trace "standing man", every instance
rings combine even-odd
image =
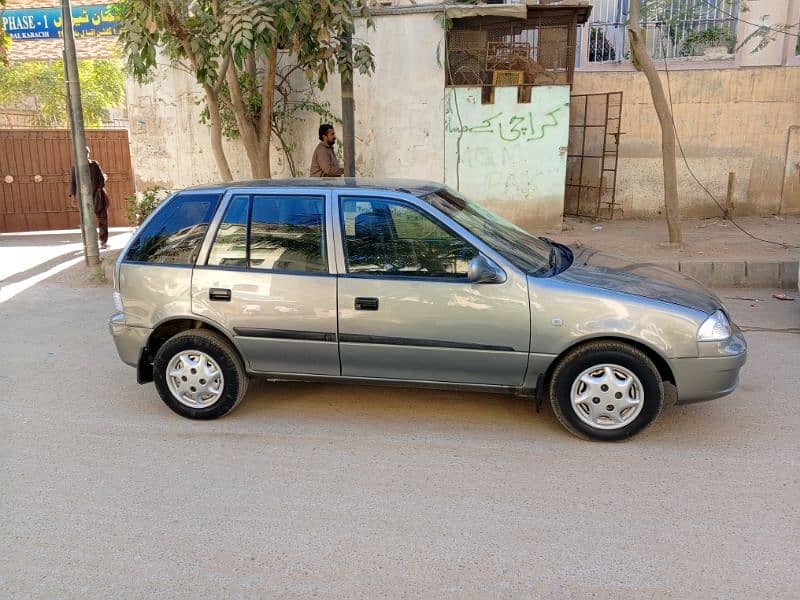
[[[320,142],[314,152],[311,163],[310,172],[310,177],[339,177],[343,175],[344,169],[339,166],[337,158],[333,149],[336,139],[336,135],[332,124],[322,124],[319,128],[319,136]]]
[[[110,200],[104,188],[105,186],[106,176],[103,172],[98,162],[90,159],[90,147],[86,147],[87,158],[89,165],[93,203],[99,234],[99,239],[102,249],[108,249],[108,209]],[[73,201],[73,205],[77,205],[78,200],[77,195],[77,184],[75,167],[73,165],[69,196]]]

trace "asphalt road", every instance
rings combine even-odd
[[[236,413],[215,422],[194,422],[177,417],[160,402],[152,385],[137,386],[134,371],[118,361],[105,321],[112,309],[108,287],[84,287],[78,266],[35,284],[0,305],[0,597],[58,597],[471,598],[475,597],[564,598],[796,598],[800,584],[800,470],[797,457],[800,428],[800,336],[780,330],[800,325],[800,302],[778,302],[765,290],[734,290],[722,294],[763,300],[727,300],[740,324],[772,330],[748,332],[751,354],[738,391],[727,399],[666,410],[656,425],[626,444],[585,443],[563,431],[548,408],[537,415],[528,401],[501,396],[312,384],[257,384]]]

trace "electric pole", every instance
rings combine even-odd
[[[353,86],[354,70],[352,52],[352,27],[348,27],[344,41],[345,50],[349,68],[340,74],[341,78],[342,112],[344,157],[344,176],[349,177],[355,177],[355,144],[354,121],[354,101]]]
[[[88,159],[86,151],[86,140],[76,54],[73,32],[70,0],[61,0],[64,46],[64,59],[73,151],[73,163],[76,173],[77,191],[85,258],[87,266],[99,265],[99,249]]]

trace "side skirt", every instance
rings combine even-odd
[[[508,394],[517,394],[523,391],[520,387],[496,385],[468,384],[448,382],[426,381],[381,378],[353,377],[307,374],[281,373],[270,373],[251,371],[249,375],[271,381],[293,381],[356,384],[395,387],[406,387],[426,389],[453,390]]]

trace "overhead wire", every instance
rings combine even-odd
[[[798,33],[793,33],[784,29],[774,28],[764,24],[759,24],[748,21],[723,9],[717,5],[707,0],[700,0],[701,2],[727,16],[746,24],[763,29],[786,35],[790,35],[794,37],[798,37]],[[794,25],[788,25],[787,27],[794,27]]]
[[[452,99],[459,125],[459,129],[456,144],[456,167],[455,171],[456,187],[456,191],[460,191],[461,146],[464,129],[459,107],[457,88],[454,86],[450,61],[449,50],[447,11],[446,5],[443,12],[444,48],[444,58],[449,80],[451,94],[449,95]],[[447,121],[445,118],[445,142],[447,138]],[[445,115],[447,111],[447,106],[445,106]]]
[[[765,243],[780,246],[786,248],[791,248],[800,249],[800,245],[795,245],[784,242],[775,241],[759,237],[749,232],[731,217],[714,195],[699,179],[690,165],[686,156],[677,128],[674,115],[673,103],[670,74],[663,37],[662,36],[661,42],[664,65],[664,69],[666,77],[670,112],[670,117],[676,141],[683,161],[688,171],[694,180],[713,201],[725,217],[729,221],[744,234],[753,239]]]

